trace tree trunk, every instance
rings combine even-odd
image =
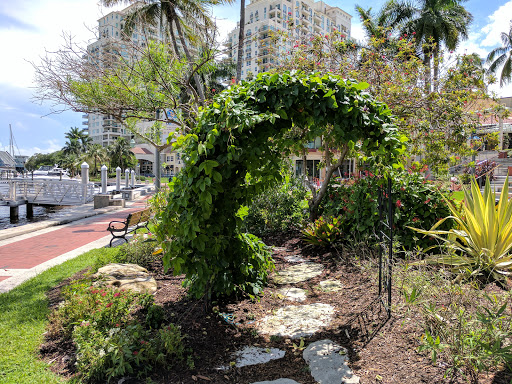
[[[318,209],[321,202],[327,191],[328,186],[333,173],[338,168],[342,165],[348,151],[348,145],[345,144],[341,152],[339,160],[333,165],[326,166],[326,172],[324,181],[322,187],[318,191],[315,197],[308,202],[310,211],[310,215],[309,217],[310,221],[315,221],[318,217]]]
[[[241,0],[240,11],[240,24],[239,28],[238,51],[237,59],[236,76],[236,82],[238,83],[241,79],[241,70],[242,66],[243,54],[245,34],[245,0]]]
[[[184,36],[179,20],[175,17],[174,21],[178,35],[182,45],[183,49],[191,70],[194,70],[192,58],[187,46],[186,47],[186,42]],[[197,88],[197,92],[201,102],[203,104],[205,99],[203,87],[198,74],[194,72],[194,78]]]

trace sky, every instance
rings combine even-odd
[[[72,36],[74,42],[85,46],[94,40],[94,29],[99,18],[113,10],[121,9],[124,7],[108,8],[100,6],[98,0],[18,0],[14,3],[6,0],[0,0],[0,39],[2,50],[0,65],[0,150],[9,150],[10,124],[17,145],[16,154],[29,155],[36,153],[48,153],[61,149],[66,143],[64,135],[72,127],[84,128],[82,114],[69,111],[53,114],[50,103],[39,104],[32,102],[35,90],[33,62],[37,65],[46,51],[54,51],[64,44],[63,36],[67,35]],[[512,0],[470,0],[463,3],[467,10],[473,14],[474,20],[470,28],[469,40],[461,43],[456,53],[476,53],[485,58],[491,49],[501,46],[500,33],[509,31],[510,21],[512,17]],[[372,7],[376,12],[386,0],[325,0],[328,5],[337,6],[352,15],[352,37],[363,40],[364,34],[361,24],[355,12],[356,3],[364,8]],[[221,37],[227,36],[228,32],[234,28],[239,17],[239,1],[231,5],[217,6],[212,10],[219,26]],[[512,84],[505,88],[495,86],[491,89],[501,97],[512,96]]]

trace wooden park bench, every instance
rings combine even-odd
[[[128,242],[126,235],[130,233],[136,233],[137,229],[146,228],[149,232],[148,224],[151,214],[150,207],[142,210],[130,213],[124,221],[111,221],[107,229],[113,236],[110,242],[110,247],[112,247],[112,242],[116,239],[121,238]]]

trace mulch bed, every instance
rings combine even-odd
[[[323,264],[325,269],[322,275],[294,286],[308,290],[307,301],[296,303],[285,300],[275,293],[278,287],[270,283],[260,301],[240,300],[228,303],[215,303],[208,307],[204,301],[187,298],[185,290],[181,285],[184,277],[163,275],[161,263],[155,262],[150,269],[157,279],[159,288],[155,295],[155,302],[163,306],[169,321],[179,325],[187,336],[185,341],[193,356],[195,367],[192,371],[183,365],[173,367],[166,371],[155,372],[151,378],[158,383],[188,384],[197,383],[230,383],[245,384],[261,381],[289,378],[303,384],[315,384],[302,357],[302,351],[297,348],[299,341],[258,334],[254,327],[255,322],[283,306],[309,304],[321,302],[336,307],[336,314],[333,322],[321,332],[307,339],[305,344],[316,340],[329,339],[348,348],[351,369],[361,378],[360,383],[399,383],[403,384],[432,383],[466,383],[460,376],[451,381],[445,377],[446,366],[441,360],[433,367],[429,356],[416,352],[423,331],[419,315],[400,306],[389,320],[378,304],[372,305],[377,296],[377,270],[370,268],[362,268],[346,260],[342,261],[337,254],[306,246],[296,233],[264,238],[266,243],[275,247],[273,256],[278,270],[290,265],[284,260],[284,256],[299,255],[308,260]],[[74,363],[74,347],[71,343],[56,339],[45,341],[40,350],[42,358],[51,364],[51,369],[65,377],[75,376]],[[267,348],[279,348],[286,351],[285,357],[265,364],[240,368],[230,367],[231,353],[249,345]],[[480,376],[479,384],[509,384],[512,377],[509,372],[496,372]],[[319,281],[337,278],[343,285],[343,290],[338,292],[325,292],[318,288]],[[52,306],[58,305],[60,288],[70,280],[66,280],[48,294]],[[233,314],[233,324],[229,324],[217,312]],[[393,292],[394,301],[402,300],[398,292]],[[124,384],[138,382],[135,380],[124,380]],[[222,371],[221,366],[229,367]]]

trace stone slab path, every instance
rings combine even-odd
[[[260,333],[272,336],[288,337],[293,339],[309,337],[330,324],[335,314],[335,308],[325,303],[314,303],[305,305],[290,305],[280,308],[272,314],[257,322],[256,328]],[[307,346],[303,353],[303,358],[308,365],[312,376],[318,384],[359,384],[359,377],[354,375],[348,364],[348,357],[346,349],[329,340],[321,340],[308,344],[307,340],[304,341]],[[306,261],[299,255],[285,257],[288,262],[293,264],[272,277],[273,282],[279,285],[289,285],[309,280],[322,274],[324,267],[319,264]],[[306,290],[291,286],[279,288],[276,292],[285,299],[293,301],[304,301],[306,297]],[[338,280],[323,280],[315,288],[325,292],[335,292],[343,290],[343,285]],[[282,378],[277,380],[256,382],[250,384],[299,384],[294,379]],[[257,361],[261,352],[256,350],[255,357],[247,359]]]

